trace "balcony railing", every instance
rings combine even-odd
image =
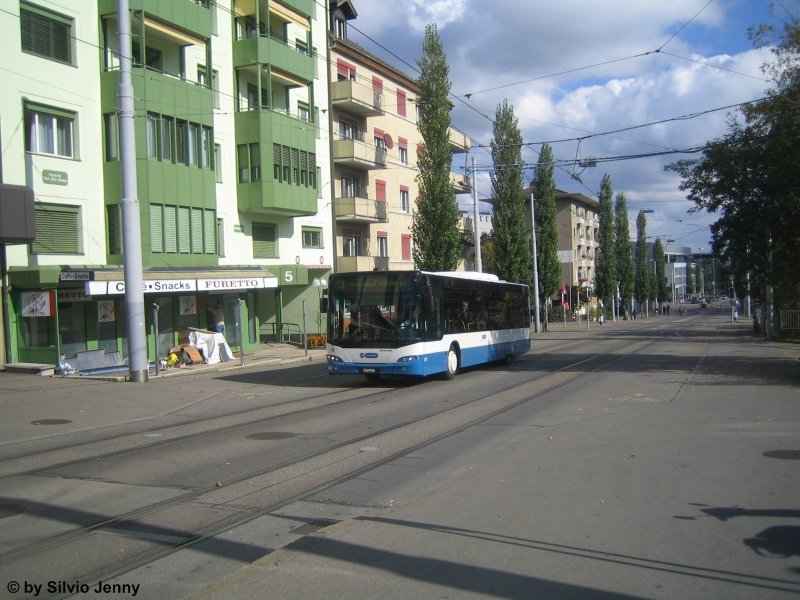
[[[337,108],[346,112],[364,117],[377,116],[384,114],[382,107],[382,95],[373,91],[372,89],[368,87],[349,80],[344,80],[331,83],[331,103]]]
[[[450,181],[454,191],[457,194],[468,193],[472,191],[471,183],[468,177],[459,173],[451,172],[450,175]]]
[[[386,203],[359,197],[339,197],[335,199],[335,212],[336,220],[342,222],[386,222],[388,218],[386,207]]]
[[[389,270],[389,257],[357,256],[337,256],[337,272],[357,272],[379,270]]]
[[[366,169],[373,169],[384,168],[386,164],[386,150],[373,144],[349,138],[335,140],[333,150],[334,162],[338,165]]]

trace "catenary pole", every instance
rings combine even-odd
[[[129,354],[129,382],[146,382],[148,378],[148,369],[145,319],[139,202],[137,194],[133,90],[131,75],[131,34],[129,0],[118,0],[117,7],[118,15],[120,63],[119,103],[120,151],[122,188],[121,205],[123,232],[123,253],[125,292],[125,308]]]
[[[533,252],[532,263],[533,261],[533,279],[534,287],[535,309],[535,329],[536,333],[540,333],[540,313],[539,290],[538,265],[537,256],[537,243],[535,222],[534,201],[534,193],[532,192],[530,197],[531,207],[532,240]]]
[[[479,218],[479,214],[476,181],[476,169],[475,158],[472,156],[472,190],[473,194],[474,226],[475,262],[475,270],[478,272],[482,272],[482,261],[480,243]]]

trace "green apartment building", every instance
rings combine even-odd
[[[318,308],[320,285],[333,266],[328,126],[320,123],[328,108],[326,8],[313,0],[129,0],[137,181],[149,360],[164,356],[192,328],[211,328],[213,309],[222,308],[228,344],[244,351],[270,340],[298,339],[305,305],[309,334],[323,327]],[[36,242],[7,247],[10,361],[53,364],[87,350],[117,351],[127,358],[123,262],[118,93],[120,71],[117,0],[79,0],[69,3],[15,0],[0,16],[5,34],[0,46],[10,68],[0,73],[4,91],[0,104],[3,182],[32,187],[35,196]]]

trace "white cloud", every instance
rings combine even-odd
[[[607,135],[594,135],[761,98],[768,84],[761,79],[760,65],[770,59],[766,50],[754,50],[745,33],[746,26],[769,20],[767,1],[743,0],[673,0],[667,4],[660,0],[559,0],[494,0],[491,4],[474,0],[429,1],[421,0],[361,0],[357,24],[408,64],[414,64],[421,53],[423,25],[437,21],[449,64],[454,102],[453,125],[485,145],[491,140],[491,122],[498,104],[507,98],[514,108],[524,140],[530,143],[584,137],[579,146],[577,139],[552,144],[556,159],[627,156],[700,145],[727,132],[726,111]],[[562,189],[596,195],[604,172],[610,174],[615,192],[625,192],[632,218],[640,208],[654,208],[650,226],[670,235],[678,219],[707,223],[710,216],[685,214],[690,205],[678,188],[680,181],[675,173],[664,171],[664,165],[691,155],[675,154],[669,156],[604,162],[582,172],[579,181],[570,177],[578,171],[570,165],[556,171],[557,183]],[[477,148],[473,153],[482,164],[490,162],[487,150]],[[535,163],[538,146],[522,152],[526,161]],[[492,191],[483,180],[479,181],[479,196],[489,196]],[[396,65],[397,59],[381,54]]]

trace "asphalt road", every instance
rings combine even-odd
[[[37,381],[26,391],[3,392],[0,431],[0,524],[0,597],[108,596],[154,598],[429,598],[786,598],[800,594],[800,389],[799,346],[756,339],[746,322],[730,323],[727,313],[691,309],[690,314],[563,330],[558,322],[534,340],[534,350],[511,365],[494,365],[464,372],[452,381],[382,381],[376,386],[359,377],[329,377],[321,363],[230,371],[140,385],[58,380]]]

